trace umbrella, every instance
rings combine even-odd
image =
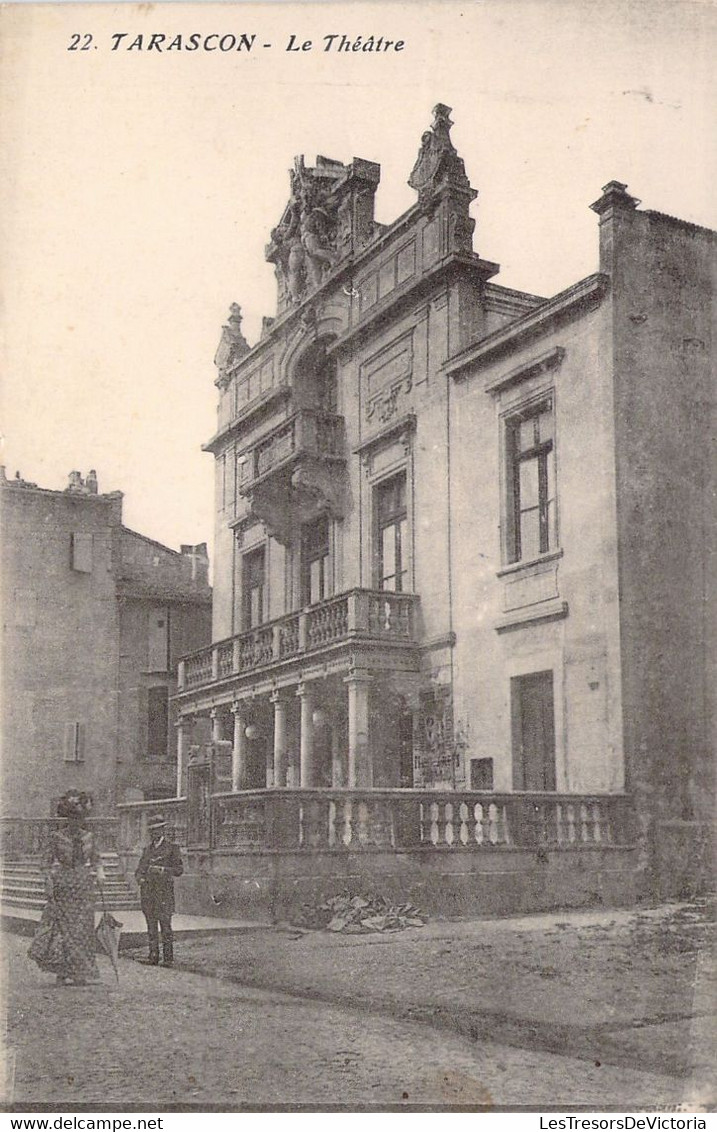
[[[118,963],[118,955],[120,938],[123,925],[106,908],[104,902],[104,895],[101,889],[103,912],[95,931],[96,940],[100,947],[109,957],[116,976],[117,981],[119,984]]]

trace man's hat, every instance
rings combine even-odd
[[[167,824],[163,815],[161,814],[157,814],[149,819],[147,828],[150,831],[157,829],[164,828]]]

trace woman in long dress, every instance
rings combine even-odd
[[[47,861],[50,898],[50,921],[54,937],[51,954],[44,953],[39,932],[29,953],[42,969],[54,971],[60,983],[80,985],[99,981],[96,953],[94,914],[95,894],[95,877],[102,884],[104,875],[93,836],[84,825],[92,806],[92,799],[83,792],[69,791],[58,803],[57,816],[64,819],[64,826],[52,833]]]

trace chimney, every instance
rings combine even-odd
[[[600,271],[613,276],[613,285],[618,281],[616,277],[621,266],[620,253],[623,247],[624,239],[629,234],[634,213],[641,202],[629,194],[625,183],[613,180],[603,187],[602,196],[589,207],[600,217]]]
[[[91,469],[87,475],[85,483],[86,489],[89,494],[98,494],[98,485],[97,474],[95,470]]]
[[[180,550],[181,554],[191,560],[191,580],[204,585],[208,584],[208,577],[209,561],[206,543],[192,545],[181,545]]]
[[[80,492],[82,489],[82,482],[81,473],[76,470],[69,472],[67,491],[70,492]]]

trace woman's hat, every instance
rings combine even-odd
[[[164,828],[167,824],[163,815],[161,814],[157,814],[149,819],[147,828],[151,831],[157,829]]]
[[[88,816],[92,809],[93,803],[92,797],[83,791],[72,790],[68,790],[59,800],[57,804],[57,816],[61,818],[84,818]]]

